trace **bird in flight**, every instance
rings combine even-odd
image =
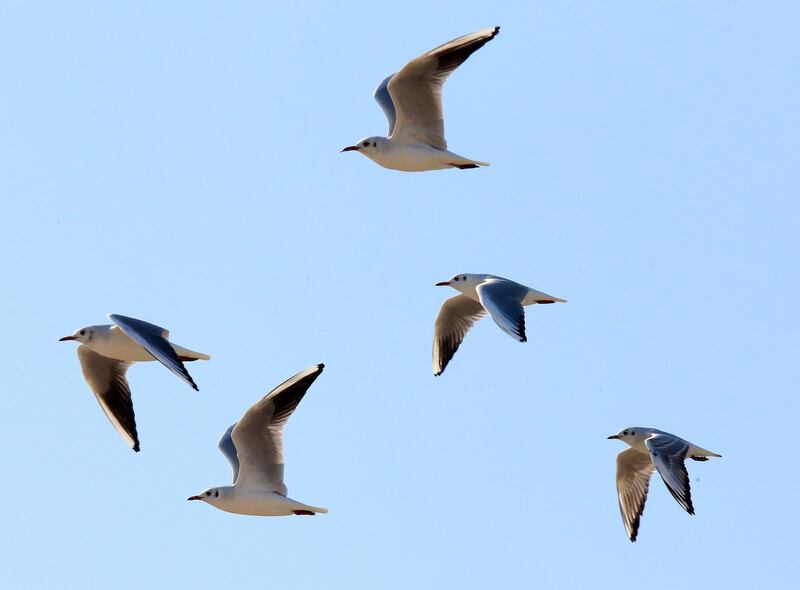
[[[389,123],[389,137],[367,137],[350,146],[345,147],[342,151],[357,151],[385,168],[410,172],[452,168],[467,169],[490,165],[485,162],[469,159],[449,151],[444,135],[444,119],[441,96],[444,83],[452,72],[476,51],[499,34],[500,27],[493,27],[462,36],[438,47],[416,58],[403,67],[400,71],[385,78],[375,91],[373,96],[384,111]]]
[[[640,522],[648,492],[649,484],[653,471],[657,469],[667,487],[675,499],[690,515],[694,514],[688,474],[684,461],[688,458],[698,461],[707,461],[709,457],[721,457],[721,455],[708,451],[674,435],[654,428],[628,427],[607,438],[621,440],[632,447],[618,454],[616,480],[620,510],[625,528],[631,541],[636,542]]]

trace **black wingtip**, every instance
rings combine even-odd
[[[494,30],[492,35],[493,37],[498,35],[501,27],[499,26],[495,26]]]
[[[140,447],[138,442],[137,441],[133,447],[132,447],[134,452],[138,453],[139,451],[140,453]]]
[[[321,363],[317,364],[317,369],[321,372],[324,370],[325,366],[325,364],[324,363]]]

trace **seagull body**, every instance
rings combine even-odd
[[[324,365],[319,364],[302,371],[274,389],[249,409],[238,422],[229,427],[219,442],[219,448],[229,461],[233,471],[233,485],[211,488],[187,499],[204,501],[221,510],[238,514],[260,516],[311,515],[318,513],[327,513],[327,509],[305,504],[287,497],[287,489],[284,481],[283,428],[310,386],[322,372]]]
[[[461,294],[444,301],[435,323],[433,350],[433,371],[436,376],[441,375],[457,350],[466,334],[475,322],[488,313],[501,329],[513,338],[526,343],[524,306],[536,304],[566,303],[566,300],[552,296],[507,279],[489,274],[473,274],[467,273],[454,276],[448,281],[439,282],[435,286],[451,286]]]
[[[384,111],[389,123],[389,137],[367,137],[351,146],[346,147],[341,151],[358,151],[385,168],[411,172],[451,168],[468,169],[490,165],[485,162],[469,159],[449,151],[444,135],[444,125],[441,94],[444,83],[451,73],[471,55],[499,33],[499,27],[492,27],[463,36],[442,45],[413,60],[398,72],[387,77],[374,92],[374,97]]]
[[[694,514],[688,473],[683,462],[688,458],[698,461],[707,461],[709,457],[722,457],[720,455],[704,449],[674,435],[654,428],[638,427],[629,427],[607,438],[621,440],[632,447],[618,454],[616,479],[620,510],[626,530],[631,541],[635,543],[648,492],[650,479],[654,470],[658,471],[671,494],[690,515]]]
[[[63,337],[59,341],[77,341],[81,343],[77,351],[83,374],[106,415],[120,434],[136,452],[140,450],[130,389],[126,376],[126,371],[132,363],[158,360],[197,391],[197,386],[183,364],[184,361],[209,360],[209,355],[196,352],[169,342],[169,333],[166,329],[144,321],[116,314],[108,314],[114,324],[87,326],[78,330],[72,335]]]

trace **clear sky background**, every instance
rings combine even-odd
[[[408,588],[750,588],[769,583],[783,588],[800,574],[796,420],[798,416],[798,174],[800,122],[800,9],[795,2],[430,2],[264,3],[3,3],[0,7],[0,268],[2,272],[0,414],[3,479],[0,546],[3,586],[10,588]],[[371,91],[412,57],[460,35],[495,24],[503,30],[450,78],[444,92],[447,136],[452,151],[494,164],[487,169],[409,174],[386,170],[342,147],[387,129]],[[228,514],[185,498],[231,479],[229,467],[215,446],[222,432],[271,387],[318,361],[327,365],[285,430],[289,495],[331,511],[316,517],[255,518]],[[212,355],[212,362],[188,365],[201,390],[197,394],[157,363],[138,364],[129,371],[143,451],[133,454],[103,416],[81,374],[73,344],[56,341],[113,311],[166,326],[177,343]],[[527,308],[528,344],[518,344],[485,319],[472,330],[442,378],[429,368],[433,323],[442,300],[456,293],[433,285],[461,272],[495,273],[569,300],[566,305]],[[605,436],[631,425],[660,427],[722,454],[722,459],[688,465],[697,515],[684,513],[655,476],[636,545],[628,541],[617,509],[614,458],[626,446]]]

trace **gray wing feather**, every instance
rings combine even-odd
[[[113,322],[128,336],[140,345],[155,358],[184,381],[196,390],[198,388],[177,354],[168,340],[169,332],[164,328],[144,321],[116,314],[109,314],[108,318]]]
[[[389,123],[389,128],[388,135],[392,134],[395,126],[396,118],[396,110],[388,89],[389,82],[395,74],[392,74],[384,79],[381,83],[375,90],[373,96],[381,107]]]
[[[140,449],[130,388],[125,376],[127,370],[131,363],[105,357],[95,352],[87,346],[82,344],[77,348],[77,352],[84,377],[92,390],[103,411],[117,431],[137,453]]]
[[[460,294],[445,301],[441,307],[434,326],[433,355],[432,353],[433,372],[435,376],[441,375],[459,347],[466,334],[477,321],[486,315],[486,311],[480,303],[462,294]]]
[[[447,145],[444,135],[444,120],[441,96],[443,86],[449,75],[471,55],[499,33],[499,27],[493,27],[460,37],[442,45],[412,60],[390,79],[387,86],[397,113],[392,139],[414,142],[419,141],[441,150],[445,150]]]
[[[694,509],[692,504],[689,477],[684,463],[689,447],[689,442],[670,435],[656,434],[644,441],[650,452],[652,461],[670,492],[679,504],[690,514],[694,514]]]
[[[232,438],[232,432],[237,423],[233,423],[226,431],[218,443],[218,447],[229,462],[232,468],[233,474],[233,482],[235,485],[238,475],[240,465],[235,445]]]
[[[522,342],[526,342],[525,325],[525,317],[523,303],[529,289],[523,285],[504,279],[497,278],[487,280],[476,288],[481,304],[490,314],[492,318],[502,330],[514,338]]]
[[[648,493],[650,479],[655,468],[649,455],[630,448],[618,454],[617,459],[617,465],[616,482],[620,511],[625,528],[631,541],[636,542],[641,516],[643,512]]]
[[[300,372],[274,389],[249,409],[235,426],[231,434],[240,464],[236,485],[266,487],[284,495],[288,492],[283,480],[284,467],[283,444],[283,427],[311,385],[322,372],[324,365],[319,364]]]

